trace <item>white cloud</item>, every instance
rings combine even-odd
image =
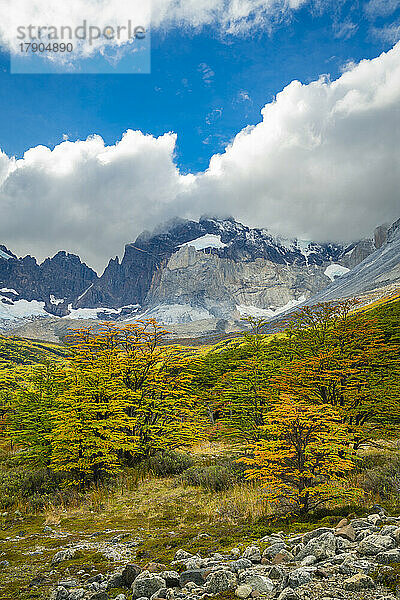
[[[365,12],[369,18],[374,19],[378,17],[384,17],[390,15],[396,11],[400,6],[400,0],[369,0],[365,5]]]
[[[151,228],[166,218],[176,216],[198,217],[203,213],[231,214],[250,225],[269,227],[285,236],[297,236],[318,241],[330,239],[351,240],[370,234],[376,224],[393,220],[399,216],[400,162],[400,42],[391,51],[347,68],[340,78],[332,82],[326,76],[305,86],[295,80],[262,109],[262,121],[256,126],[243,129],[222,154],[214,155],[206,172],[195,175],[181,175],[175,161],[176,135],[170,132],[158,138],[129,130],[117,144],[107,147],[99,135],[75,142],[64,141],[52,150],[43,146],[32,148],[17,162],[0,152],[0,241],[17,253],[30,253],[42,258],[61,249],[78,253],[90,264],[100,269],[109,257],[121,252],[125,243],[133,240],[141,230]]]
[[[20,53],[21,39],[18,39],[18,27],[36,26],[33,32],[37,36],[37,26],[46,27],[71,27],[74,31],[85,19],[88,26],[97,26],[102,30],[109,25],[116,30],[118,26],[124,27],[130,19],[134,25],[152,26],[158,28],[168,28],[172,26],[188,27],[198,29],[208,25],[219,27],[223,33],[238,35],[245,33],[255,27],[271,27],[272,23],[295,11],[312,0],[130,0],[126,3],[119,0],[71,0],[64,2],[57,0],[1,0],[0,43],[16,54]],[[93,50],[113,47],[117,48],[127,41],[124,30],[119,39],[115,36],[113,41],[97,40],[90,46],[86,43],[81,44],[74,39],[74,53],[68,56],[69,60],[92,54]],[[44,37],[49,32],[42,30]],[[60,53],[59,58],[64,58]]]

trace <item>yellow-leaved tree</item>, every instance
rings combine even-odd
[[[349,487],[343,479],[354,467],[355,456],[349,450],[349,432],[335,408],[328,404],[316,406],[283,394],[280,400],[270,412],[266,423],[262,428],[264,439],[251,446],[252,458],[241,459],[251,466],[247,472],[248,478],[262,481],[267,501],[283,509],[303,514],[328,502],[339,500],[353,500],[360,494],[360,490]]]
[[[104,475],[117,473],[124,464],[132,465],[158,451],[189,445],[202,433],[194,399],[187,392],[185,365],[188,358],[184,351],[162,344],[166,333],[154,320],[150,319],[121,327],[106,322],[100,330],[84,329],[78,331],[72,338],[72,348],[73,356],[65,373],[66,383],[65,390],[57,399],[52,415],[51,447],[52,453],[50,466],[55,470],[71,474],[71,480],[83,485]]]

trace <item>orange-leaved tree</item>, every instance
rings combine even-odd
[[[347,485],[343,478],[354,468],[354,457],[349,450],[349,436],[347,428],[335,408],[328,404],[316,406],[303,401],[294,399],[283,393],[280,400],[270,412],[263,430],[264,439],[251,446],[252,457],[243,459],[250,467],[247,472],[248,478],[261,481],[268,501],[283,509],[303,514],[328,502],[343,500],[350,501],[357,497],[361,491]]]

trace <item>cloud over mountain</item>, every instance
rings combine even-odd
[[[144,228],[151,228],[164,219],[178,215],[196,218],[203,213],[230,214],[252,226],[265,226],[286,236],[299,236],[320,241],[335,239],[344,241],[367,235],[377,223],[398,218],[400,179],[400,44],[376,58],[352,66],[335,82],[325,76],[307,85],[295,80],[262,109],[262,120],[258,125],[242,130],[222,154],[214,155],[207,170],[197,175],[180,173],[175,158],[176,135],[171,132],[157,138],[138,131],[127,131],[116,145],[107,146],[99,135],[83,141],[64,141],[52,150],[43,146],[31,147],[19,161],[0,153],[0,241],[19,253],[33,252],[41,259],[61,248],[79,253],[86,262],[100,269],[110,256],[121,252],[124,243],[130,241]]]

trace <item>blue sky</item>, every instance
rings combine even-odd
[[[74,141],[95,133],[101,135],[107,144],[114,144],[129,127],[157,136],[170,131],[177,132],[176,162],[183,172],[197,172],[205,169],[211,156],[222,151],[235,134],[246,126],[260,122],[260,109],[291,81],[297,79],[304,83],[317,79],[320,74],[329,73],[334,80],[349,61],[357,62],[363,58],[372,58],[393,46],[393,40],[375,32],[397,21],[399,11],[397,2],[391,3],[391,10],[376,10],[372,19],[362,2],[338,2],[333,9],[312,12],[305,6],[268,32],[261,28],[252,30],[246,35],[234,36],[221,33],[219,28],[206,25],[201,31],[171,27],[167,32],[152,31],[152,71],[150,75],[15,75],[9,74],[9,58],[6,52],[0,53],[0,148],[9,155],[21,156],[29,148],[42,144],[51,148],[62,140],[64,134]]]

